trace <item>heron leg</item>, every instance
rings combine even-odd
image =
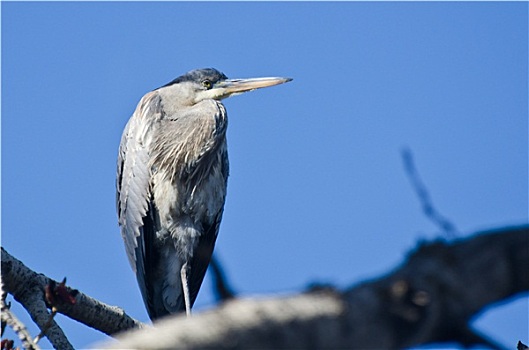
[[[182,265],[182,267],[180,272],[181,274],[181,281],[183,289],[185,306],[186,311],[186,315],[189,316],[191,315],[191,311],[190,298],[188,285],[187,270],[187,262]]]

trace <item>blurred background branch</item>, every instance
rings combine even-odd
[[[457,342],[465,346],[482,345],[496,349],[502,348],[470,327],[471,320],[489,306],[529,290],[529,277],[526,270],[529,265],[529,225],[475,233],[469,237],[447,242],[441,239],[431,242],[422,242],[411,252],[401,266],[385,276],[357,284],[342,292],[328,287],[286,297],[273,297],[265,299],[235,298],[216,260],[213,265],[217,289],[223,303],[213,310],[197,313],[190,319],[178,316],[161,321],[154,326],[120,337],[121,343],[106,344],[107,347],[157,349],[176,347],[185,348],[332,348],[399,348],[439,342]],[[59,312],[110,335],[130,329],[143,328],[144,324],[127,316],[121,309],[103,304],[78,291],[75,304],[58,307]],[[2,248],[2,276],[6,291],[20,301],[30,298],[21,294],[31,292],[41,305],[45,305],[44,292],[52,279],[32,271]],[[52,337],[51,342],[57,349],[72,348],[66,344]]]
[[[261,299],[245,298],[232,300],[213,310],[197,313],[190,319],[179,316],[160,321],[156,327],[123,335],[118,343],[106,344],[106,348],[166,349],[174,347],[189,349],[220,348],[399,348],[435,343],[456,342],[466,347],[477,345],[498,349],[502,347],[471,328],[470,321],[488,307],[529,290],[527,267],[529,263],[529,225],[476,233],[469,237],[449,242],[442,240],[420,243],[401,266],[388,275],[355,285],[341,292],[327,288],[292,296]]]

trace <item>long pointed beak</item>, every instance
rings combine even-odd
[[[218,82],[212,89],[208,91],[214,93],[216,99],[223,99],[232,96],[240,94],[258,89],[272,86],[282,84],[288,82],[292,80],[291,78],[275,77],[266,77],[262,78],[238,79],[230,79]]]

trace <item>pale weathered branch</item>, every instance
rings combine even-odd
[[[499,347],[472,330],[469,325],[471,320],[488,306],[529,290],[529,226],[498,230],[494,232],[482,232],[467,238],[449,242],[439,240],[431,243],[423,243],[410,254],[402,266],[386,276],[356,285],[342,292],[325,289],[295,296],[260,299],[238,299],[230,301],[213,310],[195,314],[190,318],[179,316],[162,320],[152,328],[123,335],[117,343],[96,345],[97,348],[164,349],[202,349],[206,348],[225,349],[293,348],[300,349],[333,348],[400,348],[438,342],[459,342],[465,346],[480,344],[495,348]]]
[[[27,267],[20,261],[13,257],[2,246],[1,253],[1,271],[5,290],[24,306],[34,320],[41,328],[45,326],[49,319],[49,313],[45,300],[45,287],[51,283],[60,284],[42,274],[38,274]],[[80,292],[76,296],[76,305],[62,305],[58,308],[58,312],[106,334],[111,335],[132,328],[141,328],[146,325],[130,317],[121,308],[107,305]],[[46,335],[55,348],[63,349],[72,348],[65,343],[54,343],[50,337],[61,337],[62,332],[53,319],[50,329],[46,330]]]

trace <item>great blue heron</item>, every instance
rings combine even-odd
[[[152,320],[168,314],[185,311],[188,315],[196,298],[210,260],[218,232],[225,200],[228,172],[228,162],[226,138],[227,114],[221,100],[233,95],[291,81],[287,78],[228,79],[223,73],[211,68],[190,71],[144,96],[124,129],[119,149],[117,169],[117,210],[121,232],[130,264],[135,272],[147,311]]]

